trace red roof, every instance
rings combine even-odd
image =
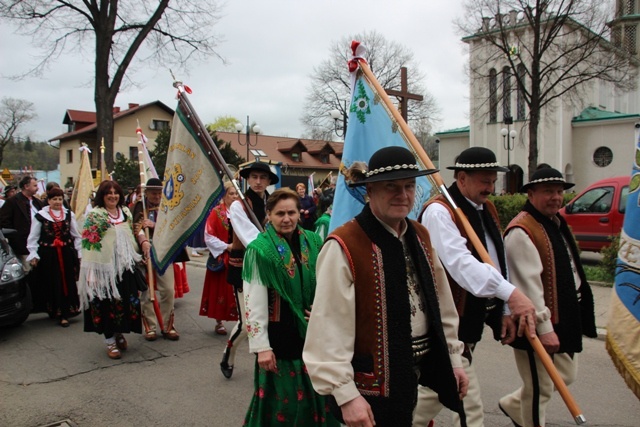
[[[86,133],[96,130],[97,126],[96,121],[96,114],[97,113],[79,110],[67,110],[62,124],[76,123],[76,130],[64,133],[48,140],[49,142],[59,140],[61,141],[66,139],[73,138]],[[130,108],[125,110],[121,110],[113,114],[114,121],[135,113],[152,105],[156,105],[173,115],[175,111],[160,101],[155,101],[149,103],[140,105],[134,104],[129,104]]]
[[[268,160],[282,163],[283,166],[294,168],[339,170],[343,148],[343,143],[327,141],[282,137],[263,135],[258,135],[257,146],[249,146],[249,150],[262,150],[267,156],[259,158],[264,161]],[[240,156],[246,157],[247,153],[246,140],[246,134],[233,132],[217,132],[218,139],[231,143],[232,148],[238,152]],[[328,164],[322,161],[321,153],[326,153],[328,157]],[[251,135],[250,139],[251,143],[255,142],[256,135]],[[254,156],[250,153],[248,161],[254,161]],[[294,158],[293,153],[299,153],[299,158]],[[242,143],[238,143],[238,135]]]

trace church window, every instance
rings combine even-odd
[[[632,54],[636,54],[636,25],[626,25],[624,29],[625,35],[625,49],[628,53]]]
[[[631,15],[635,14],[635,0],[625,0],[625,15]]]
[[[526,75],[525,66],[522,64],[518,64],[517,69],[519,83],[517,87],[517,120],[525,120],[525,96],[523,87],[526,81]]]
[[[511,73],[509,67],[504,67],[502,73],[502,100],[503,116],[503,120],[507,117],[512,117],[511,112]]]
[[[605,167],[611,164],[613,159],[613,154],[610,148],[603,146],[596,149],[594,153],[593,158],[595,164],[600,167]]]
[[[498,102],[497,97],[497,74],[496,70],[492,68],[489,74],[489,122],[493,123],[497,122],[497,106]]]

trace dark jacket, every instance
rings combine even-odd
[[[4,228],[15,229],[16,233],[9,236],[9,242],[16,255],[28,255],[29,252],[26,247],[27,239],[30,231],[32,215],[29,199],[20,192],[5,201],[4,205],[0,209],[0,227]],[[41,200],[32,197],[33,205],[36,211],[42,209],[43,205]]]

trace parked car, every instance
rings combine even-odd
[[[0,267],[1,271],[0,280],[0,326],[15,326],[24,322],[28,317],[32,307],[31,294],[22,265],[13,252],[4,234],[9,234],[15,230],[2,229],[0,232]]]
[[[622,228],[629,189],[630,175],[603,179],[592,184],[569,202],[565,207],[560,210],[560,214],[564,217],[571,228],[581,250],[590,251],[599,251],[610,244],[611,238],[619,234]]]

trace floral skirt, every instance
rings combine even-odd
[[[121,299],[102,299],[95,298],[89,303],[89,307],[84,312],[84,332],[95,332],[110,337],[117,333],[142,332],[141,312],[140,303],[136,281],[133,273],[126,269],[121,281],[117,283],[118,292],[120,293]]]
[[[314,390],[302,359],[286,360],[277,359],[278,373],[269,372],[259,367],[256,359],[254,379],[254,387],[255,391],[244,421],[245,426],[338,426],[340,425],[329,412],[324,397],[317,394]]]

